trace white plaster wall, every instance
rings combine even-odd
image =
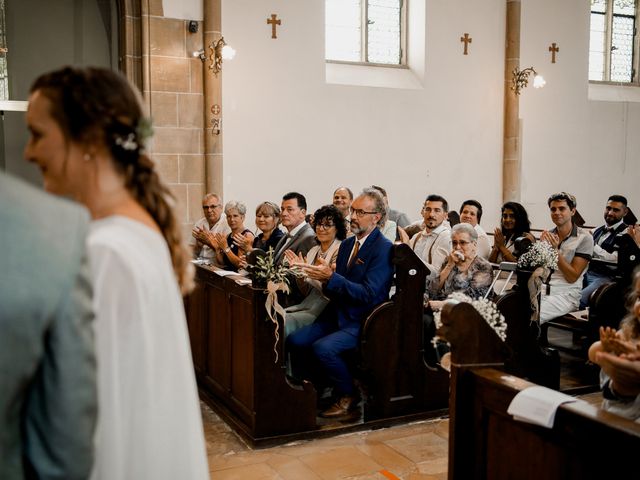
[[[581,0],[524,0],[522,4],[521,68],[533,65],[547,80],[545,88],[538,90],[529,87],[521,94],[520,111],[522,134],[522,159],[523,165],[522,200],[532,219],[532,223],[538,227],[551,227],[546,201],[549,195],[557,191],[569,191],[577,196],[579,210],[589,226],[603,224],[602,214],[608,195],[615,193],[626,195],[634,211],[640,211],[640,198],[637,187],[640,176],[640,140],[638,135],[640,124],[640,103],[589,101],[588,95],[589,2]],[[552,64],[548,46],[555,41],[560,48],[556,63]]]
[[[485,205],[483,224],[488,230],[497,224],[501,195],[501,179],[505,0],[412,0],[411,4],[426,5],[424,45],[414,45],[409,57],[424,56],[426,69],[414,72],[419,89],[379,88],[325,84],[324,52],[324,0],[223,0],[223,35],[238,51],[236,59],[224,63],[223,90],[225,199],[243,199],[249,208],[248,225],[253,226],[253,207],[263,199],[279,200],[284,192],[295,189],[307,195],[311,210],[328,201],[336,185],[345,184],[356,190],[375,182],[388,189],[392,204],[416,219],[423,197],[431,192],[444,194],[456,210],[464,198],[475,197]],[[536,227],[550,226],[545,199],[554,191],[569,190],[578,197],[579,209],[589,225],[601,224],[603,204],[610,193],[626,194],[637,214],[640,210],[640,197],[636,186],[640,177],[640,103],[588,100],[589,5],[583,0],[522,0],[521,67],[535,66],[549,82],[543,90],[525,89],[520,102],[522,137],[522,199]],[[166,17],[201,19],[202,1],[163,0]],[[278,39],[272,41],[266,19],[275,12],[284,23],[278,30]],[[466,31],[473,37],[469,56],[463,56],[459,37]],[[551,64],[548,47],[554,41],[560,46],[557,64]]]
[[[256,204],[266,199],[278,202],[286,191],[297,190],[306,195],[311,210],[329,202],[335,186],[346,184],[356,191],[375,182],[388,190],[392,205],[417,219],[425,194],[441,193],[456,210],[464,199],[474,197],[482,202],[487,212],[483,224],[490,226],[497,222],[501,200],[501,177],[505,0],[430,0],[426,2],[425,72],[422,89],[379,88],[326,84],[324,54],[324,0],[222,0],[223,36],[237,51],[236,59],[223,63],[224,180],[225,200],[237,199],[245,201],[251,213]],[[265,23],[273,12],[282,20],[277,39],[271,39],[271,27]],[[471,34],[470,55],[463,56],[460,37],[465,31]],[[252,226],[253,216],[248,216],[248,226]]]
[[[196,20],[198,21],[203,20],[203,6],[204,0],[162,0],[163,10],[164,17],[170,18],[188,20]]]

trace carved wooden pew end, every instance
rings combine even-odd
[[[491,366],[500,366],[505,357],[505,352],[498,337],[471,305],[448,303],[443,309],[441,334],[451,343],[452,369],[450,401],[448,480],[505,479],[553,479],[578,478],[583,479],[624,478],[627,472],[636,470],[636,455],[640,448],[640,424],[607,412],[585,403],[569,403],[558,407],[553,428],[549,429],[516,420],[506,411],[517,393],[533,384]]]

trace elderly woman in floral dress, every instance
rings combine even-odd
[[[429,305],[433,310],[439,310],[442,306],[443,301],[450,294],[454,292],[461,292],[473,298],[481,298],[487,293],[493,278],[491,264],[486,260],[477,254],[477,232],[471,225],[464,223],[455,225],[452,229],[452,250],[446,261],[441,268],[439,276],[432,278],[429,287],[430,298]]]
[[[461,292],[474,299],[485,297],[490,287],[493,279],[491,263],[477,254],[477,231],[469,223],[459,223],[452,228],[451,237],[452,251],[443,265],[438,276],[431,278],[428,287],[429,299],[423,319],[424,323],[424,342],[426,359],[429,364],[438,358],[433,356],[437,352],[429,351],[427,346],[435,333],[435,326],[433,322],[433,312],[441,309],[447,296],[455,292]],[[437,347],[439,354],[445,353],[443,349]]]

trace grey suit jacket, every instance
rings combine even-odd
[[[304,257],[312,247],[317,244],[315,233],[312,227],[308,223],[296,233],[287,247],[283,248],[288,238],[289,237],[285,235],[279,242],[275,250],[274,263],[279,264],[284,258],[284,250],[291,250],[296,254],[301,253]]]
[[[86,210],[67,201],[50,196],[0,172],[0,479],[7,480],[36,477],[45,478],[83,479],[89,476],[93,460],[93,434],[97,411],[95,365],[89,269],[85,249],[85,239],[88,227],[88,215]]]

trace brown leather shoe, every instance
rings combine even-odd
[[[337,402],[333,404],[330,408],[320,413],[320,417],[327,418],[338,418],[346,416],[350,416],[352,411],[356,408],[359,400],[354,396],[346,395],[339,398]]]

